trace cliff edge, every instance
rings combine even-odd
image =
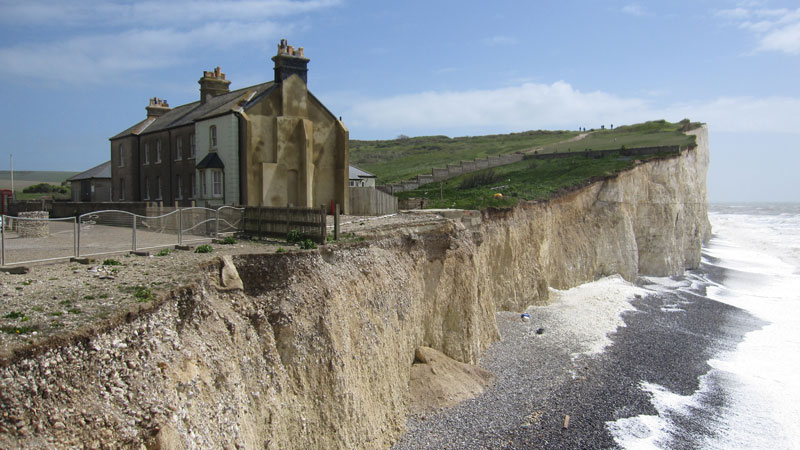
[[[205,267],[198,282],[173,290],[158,306],[88,337],[8,361],[0,370],[0,448],[46,448],[71,446],[89,448],[319,448],[387,448],[402,434],[409,409],[409,382],[417,348],[428,347],[462,363],[477,363],[481,352],[500,338],[494,313],[548,302],[548,286],[563,289],[615,272],[632,281],[639,275],[677,275],[699,265],[702,242],[710,235],[705,182],[709,159],[706,127],[695,130],[698,145],[673,158],[649,161],[546,202],[524,203],[510,210],[450,212],[446,218],[420,226],[391,229],[369,241],[289,254],[243,255]],[[228,278],[241,279],[241,288],[219,287],[223,265]]]

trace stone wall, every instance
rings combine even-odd
[[[49,213],[46,211],[31,211],[29,212],[21,212],[18,216],[20,220],[15,221],[19,237],[24,238],[34,238],[47,237],[50,235],[49,228]]]

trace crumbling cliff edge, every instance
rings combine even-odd
[[[205,267],[199,281],[162,296],[157,305],[94,334],[4,361],[0,370],[0,447],[172,448],[387,448],[402,434],[408,409],[408,382],[416,348],[426,345],[462,362],[476,363],[482,351],[500,338],[493,313],[500,310],[521,310],[529,305],[547,303],[548,286],[563,289],[615,272],[630,280],[640,274],[675,275],[699,265],[701,244],[709,235],[705,181],[709,158],[706,127],[695,130],[698,145],[674,158],[651,161],[546,202],[523,204],[511,210],[455,213],[423,226],[391,230],[367,242],[327,247],[319,251],[233,257],[234,271],[222,261]],[[242,278],[243,289],[220,287],[220,275]]]

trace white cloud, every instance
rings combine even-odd
[[[483,39],[483,43],[488,46],[493,46],[512,45],[517,43],[517,39],[513,37],[498,35]]]
[[[622,12],[631,15],[638,16],[642,16],[647,14],[645,9],[640,5],[636,3],[632,3],[627,5],[622,8]]]
[[[15,0],[0,1],[0,9],[4,10],[0,21],[13,25],[32,25],[51,24],[59,26],[69,26],[121,24],[129,24],[137,26],[174,25],[179,23],[188,24],[207,22],[243,21],[254,22],[266,19],[305,13],[339,4],[341,0],[310,0],[304,1],[282,0],[238,0],[225,2],[204,0],[144,1],[128,4],[107,0],[89,0],[78,2],[65,2],[61,0],[29,0],[22,2]]]
[[[245,0],[222,2],[205,0],[147,1],[130,4],[107,0],[68,2],[48,0],[32,0],[24,2],[0,0],[0,8],[3,12],[0,22],[13,26],[59,28],[67,27],[56,40],[42,41],[30,33],[19,33],[15,36],[30,36],[27,41],[19,38],[0,47],[0,57],[8,74],[28,79],[64,82],[103,82],[127,73],[174,65],[190,57],[199,50],[232,48],[235,44],[248,43],[261,44],[293,28],[292,21],[284,16],[303,14],[338,4],[340,0],[316,0],[300,1],[278,0]]]
[[[755,50],[760,51],[780,52],[795,55],[800,53],[800,8],[794,10],[786,9],[747,9],[739,6],[738,8],[718,11],[717,16],[730,20],[742,29],[753,33],[758,40],[758,45]]]
[[[193,29],[184,31],[172,29],[133,29],[117,34],[79,36],[61,41],[43,44],[24,44],[0,49],[0,60],[4,61],[7,73],[23,77],[70,82],[102,82],[130,71],[136,71],[168,66],[180,61],[181,55],[189,49],[198,47],[209,49],[225,48],[244,42],[258,42],[276,34],[281,29],[275,24],[267,22],[256,24],[228,23],[212,23]],[[225,35],[225,39],[218,38]]]
[[[430,91],[376,99],[358,99],[345,113],[346,121],[352,130],[358,129],[365,134],[390,136],[398,132],[417,135],[433,133],[454,135],[476,133],[482,130],[515,131],[534,129],[574,129],[580,126],[597,127],[601,125],[635,123],[650,120],[665,119],[675,121],[685,118],[706,122],[716,131],[798,132],[797,125],[800,121],[800,99],[789,97],[754,98],[750,97],[726,97],[707,101],[666,105],[654,105],[651,99],[619,96],[603,92],[581,92],[564,81],[551,84],[526,83],[516,86],[487,90],[449,91]]]

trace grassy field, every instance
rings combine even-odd
[[[662,120],[620,127],[610,130],[596,130],[577,140],[580,133],[573,131],[530,131],[510,134],[452,138],[445,136],[430,136],[378,141],[362,141],[354,140],[350,142],[350,163],[376,175],[379,184],[387,184],[411,179],[417,175],[430,173],[431,169],[491,155],[498,155],[519,152],[558,153],[569,152],[580,152],[588,149],[595,150],[676,145],[688,145],[694,143],[694,137],[683,134],[683,130],[690,128],[695,125],[687,121],[671,123]]]
[[[563,158],[544,160],[527,159],[516,163],[460,176],[443,182],[440,190],[439,183],[428,184],[416,190],[396,194],[400,198],[428,198],[428,208],[483,209],[487,207],[508,207],[524,200],[542,200],[548,198],[558,191],[582,185],[592,180],[612,175],[633,166],[636,160],[647,160],[658,156],[638,157],[625,157],[616,152],[611,152],[600,158],[593,158],[579,155]],[[502,194],[502,198],[494,198],[497,193]]]
[[[350,164],[377,175],[379,185],[410,179],[419,174],[430,173],[431,169],[467,160],[522,151],[556,143],[577,136],[579,132],[561,131],[544,131],[540,130],[509,134],[451,138],[446,136],[430,136],[378,141],[350,141]]]
[[[80,172],[54,171],[18,171],[14,170],[14,188],[16,192],[16,198],[20,200],[28,200],[37,199],[44,195],[54,197],[54,194],[26,194],[21,191],[27,187],[41,183],[48,183],[58,185]],[[0,171],[0,189],[11,189],[10,173],[8,170]],[[55,198],[60,198],[69,199],[69,194],[65,195],[56,195]]]
[[[428,184],[416,190],[396,194],[401,198],[427,198],[429,207],[442,208],[482,209],[488,207],[506,207],[523,200],[543,200],[559,191],[582,185],[592,180],[609,176],[633,166],[636,160],[664,157],[660,155],[628,157],[611,150],[627,148],[669,146],[678,145],[684,147],[695,143],[694,137],[683,133],[700,125],[687,120],[677,123],[657,121],[621,127],[611,130],[596,130],[576,141],[577,132],[536,132],[515,134],[513,139],[505,137],[509,135],[454,139],[442,138],[444,142],[459,142],[461,146],[452,145],[457,149],[470,146],[473,139],[485,146],[495,143],[500,149],[488,154],[506,153],[522,150],[529,153],[573,152],[575,156],[545,160],[528,158],[520,162],[463,175],[443,182]],[[370,147],[362,147],[364,161],[372,161],[386,180],[408,179],[412,166],[409,161],[419,162],[419,173],[428,173],[433,166],[422,168],[424,164],[435,160],[438,167],[467,158],[460,157],[462,153],[428,150],[428,156],[406,150],[416,141],[430,146],[431,138],[416,138],[400,144],[398,140],[373,142]],[[389,165],[380,160],[384,153],[392,154],[397,147],[403,148],[398,162]],[[585,150],[610,150],[601,157],[590,157],[581,153]],[[502,198],[494,198],[497,193],[502,194]],[[446,158],[454,153],[460,156]],[[371,170],[366,163],[363,168]]]

